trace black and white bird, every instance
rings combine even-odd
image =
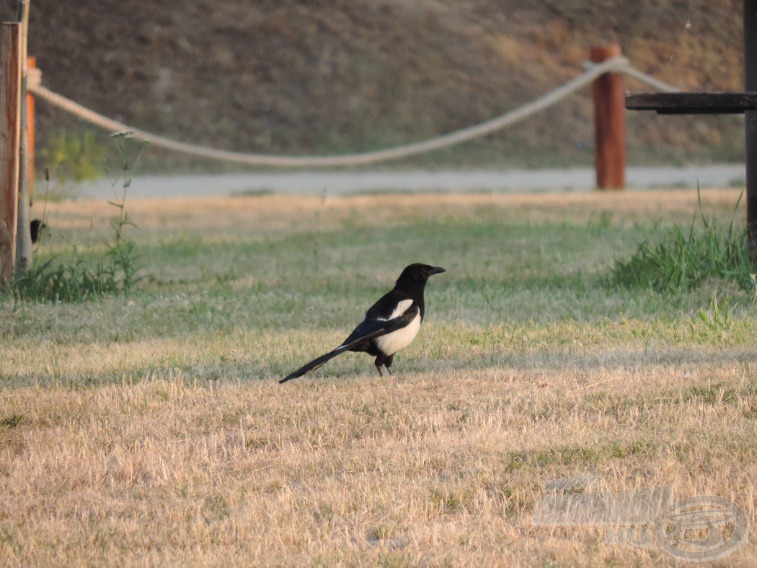
[[[391,374],[390,369],[395,354],[413,341],[417,334],[424,316],[424,291],[428,278],[433,275],[445,272],[444,268],[417,263],[406,266],[397,280],[394,288],[377,301],[366,313],[363,320],[339,347],[321,356],[279,381],[281,383],[297,378],[312,370],[316,369],[331,359],[346,351],[365,352],[375,357],[375,365],[380,375],[382,365]]]

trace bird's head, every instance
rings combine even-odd
[[[435,274],[442,273],[446,271],[444,268],[431,266],[426,264],[419,263],[415,263],[407,266],[403,271],[397,281],[397,285],[400,286],[404,284],[413,285],[425,285],[429,277]]]

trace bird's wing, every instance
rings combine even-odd
[[[385,320],[380,319],[361,322],[357,327],[343,343],[338,349],[344,350],[348,350],[362,342],[382,336],[391,333],[408,325],[419,313],[418,305],[414,305],[406,310],[400,315],[394,318]]]
[[[283,379],[278,382],[283,383],[301,376],[312,370],[316,369],[338,355],[362,342],[391,333],[408,325],[419,314],[419,307],[414,305],[400,316],[390,320],[375,320],[362,322],[350,335],[344,343],[332,351],[315,359]]]
[[[399,329],[410,323],[414,317],[418,312],[418,306],[410,299],[403,299],[395,298],[394,290],[387,294],[366,312],[365,318],[353,331],[343,343],[342,345],[350,344],[355,347],[356,342],[367,340],[379,336],[365,337],[375,331],[381,330],[383,326],[390,322],[394,321],[405,315],[411,314],[405,324],[393,329],[392,331]],[[378,335],[383,335],[389,331]]]

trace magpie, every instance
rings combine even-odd
[[[389,374],[395,353],[407,346],[412,342],[418,332],[424,316],[424,291],[428,278],[433,275],[445,272],[444,268],[418,263],[414,263],[405,268],[397,280],[394,288],[383,296],[367,311],[363,320],[345,340],[342,344],[330,352],[319,357],[279,381],[280,384],[299,377],[321,366],[331,359],[346,351],[363,352],[375,357],[375,365],[380,375],[383,375],[380,367],[384,366]]]

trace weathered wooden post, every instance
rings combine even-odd
[[[21,72],[21,26],[17,23],[0,24],[0,279],[4,283],[9,283],[13,277],[15,264],[18,195],[20,127]]]
[[[597,78],[593,85],[594,120],[595,124],[595,162],[597,187],[602,190],[609,189],[621,189],[625,187],[626,147],[625,91],[623,75],[618,73],[606,73]],[[617,44],[591,47],[590,60],[595,63],[600,63],[608,59],[622,55],[621,47]]]
[[[28,120],[26,100],[28,71],[27,70],[27,44],[30,0],[19,0],[18,7],[18,14],[21,25],[20,52],[21,62],[21,83],[20,116],[18,203],[16,245],[16,273],[24,273],[31,267],[33,250],[30,229],[31,215],[30,211],[29,176],[29,145]]]

